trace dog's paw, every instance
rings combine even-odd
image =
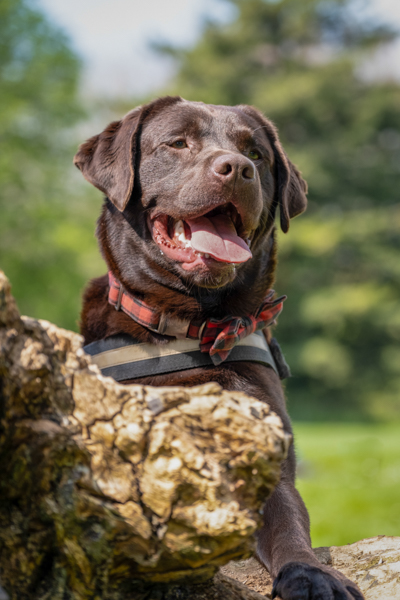
[[[292,562],[286,564],[280,571],[273,585],[272,598],[278,597],[284,600],[364,600],[363,596],[355,586],[344,584],[331,573],[314,566],[299,562]]]

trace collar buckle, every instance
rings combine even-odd
[[[117,301],[115,305],[115,310],[118,311],[119,311],[121,307],[122,299],[124,292],[124,288],[122,284],[121,283],[118,292],[118,296]]]

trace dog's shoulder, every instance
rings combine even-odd
[[[108,290],[108,275],[92,279],[84,291],[83,300],[83,304],[80,322],[80,328],[86,344],[107,337],[109,312],[110,307],[107,300]]]

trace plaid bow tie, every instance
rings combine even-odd
[[[202,352],[209,352],[214,365],[218,365],[226,359],[232,349],[240,340],[257,331],[273,324],[275,320],[282,310],[284,301],[286,296],[273,300],[274,290],[269,290],[267,295],[255,315],[251,315],[244,317],[238,317],[228,316],[221,320],[212,319],[208,319],[203,330],[200,343],[200,348]]]
[[[263,302],[254,315],[243,317],[228,316],[220,320],[209,318],[203,325],[193,322],[187,323],[187,330],[186,337],[193,339],[200,339],[200,352],[209,353],[214,365],[219,365],[228,357],[231,350],[239,341],[256,331],[272,325],[282,309],[286,295],[273,300],[274,290],[269,290]],[[159,333],[158,328],[161,321],[160,313],[126,291],[117,279],[109,271],[109,303],[118,310],[122,309],[125,313],[141,325]]]

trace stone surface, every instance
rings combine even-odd
[[[331,565],[341,571],[348,577],[357,583],[367,600],[394,600],[400,599],[400,537],[377,536],[373,538],[362,540],[347,546],[340,547],[320,548],[315,550],[316,554],[320,561]]]
[[[276,415],[266,405],[241,393],[228,392],[213,383],[194,388],[153,388],[136,385],[124,386],[102,376],[82,349],[82,337],[45,322],[19,316],[5,276],[0,273],[0,463],[3,467],[0,482],[0,576],[2,585],[12,599],[47,600],[158,598],[258,598],[256,593],[221,575],[211,581],[219,566],[232,559],[250,556],[262,505],[279,479],[281,462],[286,455],[290,441]]]
[[[221,574],[237,581],[263,596],[270,598],[272,589],[272,578],[263,566],[253,557],[246,560],[232,561],[226,565],[221,567]]]
[[[400,537],[380,536],[360,541],[346,546],[337,546],[316,548],[314,552],[322,564],[328,564],[341,572],[356,583],[365,596],[365,600],[400,600]],[[271,598],[272,581],[268,573],[255,558],[231,562],[221,568],[221,573],[243,584],[265,597]]]

